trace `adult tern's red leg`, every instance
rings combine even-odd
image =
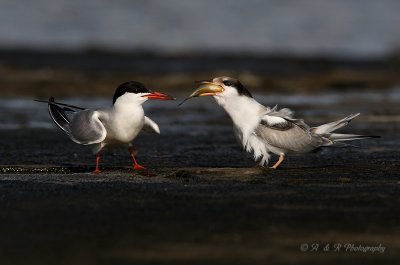
[[[129,150],[130,154],[134,164],[133,165],[133,169],[136,170],[141,171],[140,175],[142,175],[147,177],[151,177],[156,176],[156,174],[142,166],[138,164],[138,163],[135,158],[134,153],[134,151],[132,147],[130,147]]]
[[[130,147],[129,149],[130,155],[132,159],[134,164],[133,165],[133,169],[136,170],[144,170],[147,169],[139,164],[138,163],[136,159],[135,159],[133,147]]]

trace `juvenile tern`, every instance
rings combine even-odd
[[[282,162],[287,154],[298,153],[305,153],[324,146],[330,146],[345,141],[369,138],[375,138],[380,136],[373,136],[350,134],[341,134],[332,132],[343,127],[350,123],[352,119],[358,116],[360,113],[350,115],[340,120],[322,125],[317,127],[310,127],[301,119],[297,119],[293,118],[293,112],[289,109],[285,108],[278,110],[276,105],[274,108],[266,107],[257,102],[249,91],[243,86],[239,80],[228,77],[218,77],[211,80],[202,81],[198,81],[201,85],[187,98],[181,104],[191,98],[201,96],[213,96],[217,103],[226,111],[233,121],[234,133],[236,137],[243,147],[248,152],[253,152],[254,158],[262,166],[268,165],[268,161],[271,153],[278,155],[279,159],[271,168],[276,169]]]
[[[138,163],[135,157],[132,142],[142,129],[149,132],[160,133],[159,126],[144,114],[142,104],[149,99],[173,100],[174,98],[158,92],[154,92],[148,89],[141,83],[133,81],[129,81],[118,86],[113,97],[113,104],[111,107],[92,110],[67,104],[55,102],[54,98],[50,98],[49,101],[36,101],[48,103],[48,109],[51,117],[57,126],[67,134],[70,139],[76,143],[83,145],[90,145],[93,151],[96,155],[96,167],[93,173],[100,173],[99,168],[100,152],[106,145],[128,145],[130,155],[133,161],[133,170],[144,170],[145,168]]]

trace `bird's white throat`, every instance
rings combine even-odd
[[[260,120],[260,113],[264,107],[262,105],[252,98],[244,96],[236,96],[227,98],[218,95],[214,97],[216,101],[228,114],[231,118],[235,126],[242,131],[250,130],[257,126]]]
[[[264,142],[253,133],[259,124],[263,114],[265,113],[265,107],[252,98],[244,96],[236,96],[227,98],[218,96],[214,96],[215,99],[220,106],[224,108],[233,121],[235,135],[237,139],[242,145],[247,152],[253,152],[255,161],[259,161],[260,165],[264,165],[268,163],[269,155],[268,150]]]

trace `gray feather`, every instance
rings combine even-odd
[[[312,132],[316,134],[324,134],[332,132],[341,128],[347,125],[356,117],[360,115],[360,113],[356,113],[358,114],[352,114],[338,121],[333,122],[321,125],[321,126],[316,127],[312,128]]]
[[[71,133],[70,124],[71,123],[70,118],[66,113],[69,112],[75,112],[71,109],[66,107],[61,107],[55,104],[54,99],[55,98],[50,98],[48,102],[48,109],[50,116],[55,124],[61,129],[69,136],[71,137]]]
[[[379,136],[365,135],[346,134],[342,134],[332,133],[330,134],[329,135],[329,139],[333,141],[334,142],[338,142],[355,140],[373,138],[379,138]]]
[[[291,121],[291,125],[286,127],[286,130],[278,130],[274,128],[268,127],[260,123],[260,124],[256,129],[256,135],[262,138],[269,144],[276,147],[292,152],[304,152],[314,148],[319,145],[313,143],[316,141],[310,133],[301,126]]]
[[[99,119],[97,112],[92,110],[85,110],[76,114],[73,119],[70,126],[73,138],[71,139],[80,144],[86,145],[90,144],[99,143],[103,141],[106,137],[107,133],[105,127]]]

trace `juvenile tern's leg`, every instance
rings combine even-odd
[[[284,159],[285,156],[281,154],[278,161],[271,167],[269,168],[274,169],[275,169],[281,164]]]
[[[138,164],[135,158],[134,153],[133,147],[129,147],[129,149],[130,155],[132,159],[134,164],[133,165],[133,169],[136,170],[145,170],[146,168]]]
[[[96,174],[101,172],[99,169],[100,154],[98,153],[96,153],[96,167],[94,171],[92,172]]]

